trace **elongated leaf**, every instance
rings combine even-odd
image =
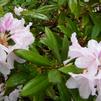
[[[78,0],[69,0],[68,3],[70,9],[72,13],[76,16],[80,15],[79,14],[79,7]]]
[[[63,61],[67,59],[67,54],[69,46],[69,42],[67,37],[68,36],[64,35],[62,46],[62,50],[61,55]]]
[[[82,69],[77,68],[75,65],[70,64],[68,65],[67,65],[58,69],[60,71],[66,74],[70,73],[68,72],[78,73],[82,72]]]
[[[38,65],[43,65],[50,66],[50,63],[48,59],[42,56],[37,53],[31,52],[33,51],[23,50],[19,50],[15,51],[16,54],[22,58],[29,61],[34,63]]]
[[[59,61],[60,62],[61,61],[60,52],[59,54],[58,44],[56,39],[54,35],[50,29],[46,27],[45,29],[45,33],[47,37],[47,38],[46,42],[48,46],[53,52],[56,57]]]
[[[59,95],[58,97],[56,93],[55,92],[55,88],[54,90],[53,86],[50,86],[46,91],[46,92],[49,97],[55,101],[59,101]]]
[[[58,0],[58,5],[60,6],[66,4],[66,1],[68,0]]]
[[[44,95],[46,95],[42,92],[43,93],[38,94],[33,97],[33,101],[44,101]]]
[[[26,84],[23,88],[21,94],[22,96],[35,95],[38,93],[41,94],[39,93],[46,89],[49,85],[48,79],[46,75],[41,75],[39,76],[38,76],[33,79]]]
[[[44,20],[48,20],[48,17],[46,15],[36,12],[38,11],[32,10],[33,11],[25,10],[27,11],[23,11],[22,14],[22,15],[26,16],[30,16],[30,17],[39,19]]]
[[[59,72],[60,71],[54,70],[53,70],[49,72],[48,75],[49,82],[56,83],[60,83],[61,81],[61,76]]]
[[[2,17],[4,13],[3,7],[1,5],[0,7],[0,17]]]
[[[65,85],[65,82],[63,80],[62,82],[57,84],[57,86],[58,88],[61,101],[71,101],[71,97],[69,92],[68,91],[68,90]]]
[[[18,85],[19,84],[25,83],[27,80],[27,75],[24,73],[18,73],[11,75],[11,77],[7,80],[6,85],[8,87],[13,87]]]
[[[46,6],[39,7],[37,10],[38,13],[45,14],[49,12],[50,11],[55,9],[56,11],[57,7],[56,5],[44,5]]]
[[[9,1],[10,0],[0,0],[0,6],[2,6],[6,5]]]
[[[101,30],[101,19],[100,21],[101,17],[100,15],[99,17],[96,13],[96,15],[92,13],[91,16],[90,14],[92,21],[93,19],[94,26],[92,30],[92,36],[91,37],[96,39],[96,37],[100,34]]]
[[[66,28],[64,25],[59,25],[58,27],[69,39],[70,37],[72,32],[70,28]]]
[[[101,31],[101,27],[96,25],[95,25],[92,30],[92,36],[91,37],[95,39],[99,34]]]

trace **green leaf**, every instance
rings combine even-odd
[[[4,14],[4,11],[2,6],[0,6],[0,16],[1,18]]]
[[[66,74],[70,73],[68,72],[78,73],[82,72],[82,69],[77,68],[75,65],[71,64],[70,64],[68,65],[67,65],[58,69],[60,71]]]
[[[48,76],[49,82],[56,83],[60,83],[61,81],[61,76],[60,72],[56,70],[51,70],[53,71],[49,71]]]
[[[55,88],[54,90],[54,86],[55,85],[51,86],[46,90],[46,94],[54,101],[59,101],[59,97],[56,93]]]
[[[93,26],[91,37],[95,39],[96,39],[99,34],[100,34],[101,30],[101,19],[100,21],[101,17],[101,16],[100,16],[96,14],[92,14],[94,13],[90,14],[92,20],[94,24],[94,28]]]
[[[27,75],[24,73],[17,73],[12,75],[11,75],[7,81],[6,82],[6,86],[9,87],[13,87],[26,82],[27,80]]]
[[[99,34],[101,31],[101,27],[96,25],[95,25],[92,30],[92,35],[91,33],[92,36],[91,37],[95,39]]]
[[[78,0],[69,0],[68,3],[70,9],[72,13],[76,16],[78,16],[80,12],[79,9],[79,4]]]
[[[89,16],[83,16],[82,21],[82,27],[84,28],[89,22]]]
[[[50,83],[49,84],[48,79],[46,75],[40,75],[36,77],[27,83],[23,88],[21,92],[21,95],[24,96],[33,95],[40,94],[40,92],[44,92],[42,91],[46,90],[47,86],[48,87]]]
[[[44,101],[44,95],[46,95],[42,92],[43,93],[40,93],[36,95],[33,97],[33,101]]]
[[[58,2],[59,7],[60,6],[66,4],[67,0],[57,0]]]
[[[46,27],[45,30],[46,37],[45,40],[44,39],[42,43],[48,46],[52,51],[54,55],[58,60],[60,62],[61,62],[61,58],[60,55],[57,41],[54,35],[50,29]]]
[[[22,49],[23,50],[16,50],[15,53],[22,58],[28,61],[32,62],[37,65],[41,65],[50,66],[50,64],[49,60],[45,57],[42,56],[37,53],[30,51]]]
[[[50,11],[55,9],[56,11],[57,7],[56,5],[44,5],[46,6],[42,6],[37,9],[37,12],[42,14],[46,14],[46,13],[50,12]]]
[[[22,15],[26,16],[30,16],[30,17],[39,19],[44,20],[48,20],[48,17],[46,15],[36,12],[38,11],[32,10],[33,11],[29,10],[25,10],[27,11],[23,11],[22,14]]]
[[[68,36],[64,35],[62,46],[62,50],[61,55],[63,61],[67,59],[67,54],[69,46],[69,42],[67,37]]]
[[[62,82],[57,84],[57,85],[59,92],[60,98],[61,100],[59,101],[71,101],[71,96],[69,92],[68,91],[67,86],[66,88],[65,83],[62,79]]]
[[[2,6],[6,5],[9,1],[10,0],[0,0],[0,6]]]
[[[58,28],[69,38],[70,38],[72,31],[71,32],[70,28],[67,28],[63,25],[58,25]]]
[[[72,33],[71,34],[74,32],[77,32],[78,34],[77,23],[69,18],[65,19],[67,20],[66,26],[68,26],[66,27],[70,29]],[[70,37],[70,36],[69,35],[69,37]]]

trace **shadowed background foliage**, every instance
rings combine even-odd
[[[21,93],[21,97],[18,101],[95,101],[94,97],[90,97],[89,99],[85,100],[81,99],[77,90],[70,90],[66,88],[65,83],[66,81],[69,77],[68,72],[80,73],[82,70],[75,68],[74,64],[71,63],[65,66],[63,65],[63,61],[67,59],[68,55],[67,56],[69,45],[71,44],[70,39],[72,33],[75,32],[77,33],[79,42],[82,46],[86,46],[87,41],[92,38],[98,40],[96,41],[101,41],[101,0],[91,0],[88,2],[83,1],[85,0],[0,0],[0,16],[2,17],[5,13],[9,12],[13,13],[15,17],[19,18],[19,19],[23,17],[26,21],[28,24],[28,22],[32,22],[33,24],[31,28],[31,31],[35,37],[36,38],[34,43],[30,46],[30,50],[16,50],[15,53],[22,58],[26,60],[26,63],[22,64],[15,63],[15,67],[11,74],[10,74],[8,79],[6,82],[6,90],[5,94],[9,94],[15,87],[19,85],[23,85],[23,87]],[[16,16],[14,13],[14,8],[15,6],[19,7],[20,6],[27,9],[27,11],[23,11],[20,16]]]

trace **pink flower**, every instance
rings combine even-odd
[[[12,13],[8,13],[3,16],[5,17],[0,18],[0,33],[5,33],[3,32],[9,31],[9,29],[12,25],[13,21],[13,17]]]
[[[81,47],[79,43],[78,42],[77,38],[76,37],[76,33],[73,33],[71,38],[72,44],[69,48],[68,56],[72,59],[75,58],[76,60],[75,61],[75,65],[79,68],[87,68],[88,72],[92,73],[94,76],[97,72],[97,70],[101,64],[101,43],[96,42],[98,41],[93,40],[93,39],[88,41],[88,43],[87,47]]]
[[[66,85],[67,87],[72,89],[77,88],[79,89],[80,96],[83,98],[87,99],[89,96],[90,95],[97,96],[97,97],[96,101],[101,101],[101,42],[98,43],[97,41],[93,40],[93,39],[88,41],[88,43],[87,47],[81,47],[76,37],[76,33],[73,33],[71,38],[72,44],[69,48],[68,57],[69,55],[70,59],[68,61],[66,59],[65,63],[67,61],[67,62],[72,59],[75,59],[75,64],[78,68],[82,68],[83,69],[83,73],[79,74],[68,73],[72,76],[71,77],[69,80],[68,79]]]
[[[95,96],[93,95],[97,96],[96,101],[101,101],[101,70],[98,70],[100,71],[96,74],[98,75],[92,75],[87,72],[87,71],[82,74],[78,74],[68,73],[72,76],[67,80],[66,84],[67,88],[73,89],[78,88],[79,90],[80,96],[85,99],[87,99],[90,95]]]
[[[29,25],[26,26],[26,27],[24,25],[25,23],[24,19],[22,19],[23,20],[22,22],[23,22],[23,25],[19,23],[19,24],[16,22],[14,25],[16,24],[16,26],[14,28],[11,28],[11,34],[12,34],[11,38],[16,43],[16,45],[19,48],[25,49],[28,48],[29,45],[33,43],[34,40],[36,39],[33,37],[32,33],[30,32],[30,27],[32,25],[32,23],[29,23]],[[14,29],[14,28],[16,28]],[[18,30],[17,29],[18,28]],[[16,23],[17,23],[17,24]],[[17,24],[18,24],[18,25]],[[20,27],[19,27],[20,26]],[[17,28],[16,27],[17,27]],[[19,27],[19,28],[18,27]],[[29,40],[30,39],[30,40]]]
[[[1,18],[0,21],[0,58],[1,56],[0,61],[0,72],[7,75],[10,73],[10,69],[14,68],[14,61],[20,62],[21,63],[25,62],[25,61],[16,56],[13,52],[14,49],[27,49],[29,48],[29,44],[30,46],[34,41],[35,39],[30,31],[30,26],[32,25],[31,21],[26,27],[25,24],[25,20],[23,18],[20,20],[17,19],[13,17],[12,13],[8,13],[4,15],[5,16]],[[12,44],[9,43],[12,43],[8,41],[10,40],[11,41],[13,42],[13,46]]]
[[[81,74],[77,74],[69,73],[71,76],[72,77],[68,80],[67,80],[66,84],[67,88],[74,89],[74,88],[78,88],[79,90],[80,96],[85,99],[87,99],[91,93],[91,95],[96,95],[96,91],[95,87],[96,83],[95,81],[95,77],[87,73]]]
[[[23,85],[19,86],[8,95],[5,95],[5,85],[6,84],[2,83],[0,85],[0,101],[17,101],[18,99],[19,97],[20,99],[20,93],[22,86]]]
[[[4,101],[17,101],[19,97],[20,93],[18,89],[16,89],[10,93],[9,96],[4,96]]]
[[[10,72],[11,67],[12,68],[10,64],[11,63],[8,63],[6,62],[7,58],[7,53],[8,49],[4,48],[1,44],[0,46],[0,72],[5,76],[9,74]]]

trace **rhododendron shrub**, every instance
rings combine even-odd
[[[0,0],[0,101],[101,101],[101,0]]]

